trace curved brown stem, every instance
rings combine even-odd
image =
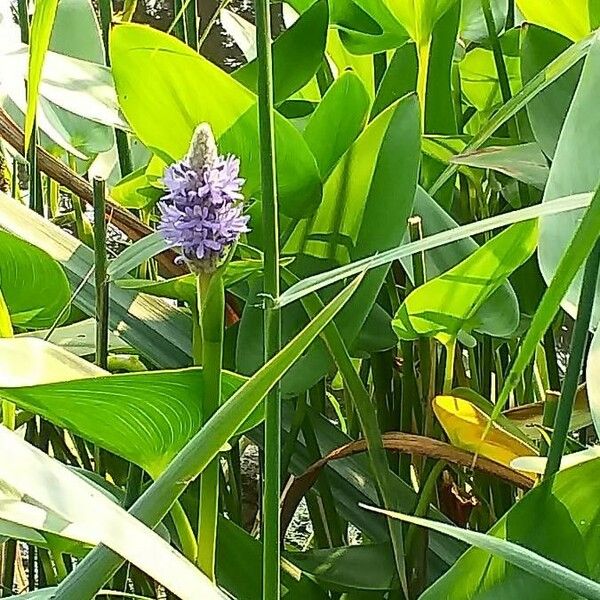
[[[439,440],[417,435],[395,432],[389,432],[382,435],[383,446],[387,450],[444,460],[449,463],[468,468],[472,466],[474,457],[473,453],[453,446]],[[284,491],[281,514],[282,524],[281,530],[284,535],[302,498],[313,485],[324,467],[331,461],[347,457],[367,451],[366,441],[361,439],[344,445],[333,450],[312,465],[298,478],[292,478]],[[533,479],[506,466],[478,455],[475,466],[478,470],[525,490],[531,489],[534,483]]]

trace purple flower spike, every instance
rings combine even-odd
[[[164,180],[167,192],[158,205],[161,216],[158,228],[170,247],[179,248],[182,255],[178,260],[187,262],[193,270],[205,272],[214,271],[231,246],[237,241],[242,233],[250,231],[247,225],[249,217],[243,215],[243,196],[240,190],[245,180],[239,177],[240,160],[231,154],[225,157],[218,154],[213,135],[209,125],[201,123],[195,131],[188,154],[180,161],[173,164],[166,169]]]

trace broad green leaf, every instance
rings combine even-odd
[[[538,230],[536,221],[528,221],[515,225],[493,238],[469,257],[445,273],[427,282],[409,294],[396,314],[393,323],[393,327],[400,339],[415,339],[420,336],[431,336],[442,340],[455,339],[461,330],[469,332],[481,325],[473,320],[478,310],[489,297],[504,283],[513,271],[527,260],[535,250],[537,244]]]
[[[263,399],[296,360],[302,355],[323,329],[335,316],[356,290],[361,280],[360,275],[337,296],[292,340],[238,389],[229,400],[220,407],[181,451],[168,467],[131,508],[131,514],[141,521],[157,525],[184,490],[188,482],[196,478],[217,455],[222,447],[238,428],[258,407]],[[100,546],[90,553],[77,569],[62,582],[56,596],[57,600],[71,596],[74,590],[94,596],[122,560],[118,554]]]
[[[490,534],[497,540],[508,540],[553,561],[550,569],[553,579],[542,580],[548,573],[537,570],[541,560],[536,559],[530,564],[536,576],[526,573],[522,565],[517,569],[503,560],[510,557],[490,556],[489,550],[469,549],[451,569],[422,595],[422,600],[503,600],[514,597],[525,597],[531,600],[573,600],[577,598],[598,598],[600,586],[594,583],[595,592],[580,590],[564,591],[564,586],[571,574],[564,572],[565,567],[598,581],[600,575],[600,548],[597,542],[596,525],[600,516],[597,498],[600,491],[600,460],[595,460],[558,473],[554,478],[529,492],[491,529]]]
[[[71,353],[81,357],[90,357],[94,356],[96,343],[95,336],[95,318],[89,318],[65,326],[57,327],[52,330],[48,329],[44,330],[38,330],[17,335],[17,338],[25,337],[29,338],[33,337],[49,341],[54,345],[63,348]],[[121,338],[117,331],[109,331],[109,352],[132,352],[132,348]]]
[[[492,115],[474,136],[466,149],[468,151],[480,148],[494,133],[502,125],[515,115],[542,91],[576,64],[580,59],[586,55],[594,39],[594,34],[584,38],[569,48],[527,82],[514,96]],[[457,165],[449,165],[444,171],[429,190],[430,194],[435,194],[446,182],[450,181],[457,171]]]
[[[169,247],[163,235],[157,231],[142,238],[132,244],[119,254],[120,255],[109,263],[107,270],[107,274],[110,279],[119,279],[125,276],[129,272],[151,258],[164,251]]]
[[[30,33],[31,43],[29,55],[27,95],[27,108],[25,117],[24,142],[26,151],[31,140],[37,107],[39,89],[45,55],[48,48],[59,0],[37,0],[32,20]]]
[[[0,341],[0,396],[13,402],[20,408],[33,412],[141,466],[154,477],[158,476],[181,449],[198,430],[204,421],[203,408],[203,383],[202,370],[197,368],[174,371],[157,371],[114,375],[110,375],[84,360],[46,342],[25,338]],[[226,371],[223,376],[223,399],[227,398],[242,385],[245,378]],[[24,347],[38,357],[37,370],[32,374],[23,371],[30,364],[31,358],[24,362]],[[259,410],[243,428],[252,427],[263,419]]]
[[[460,37],[467,42],[481,42],[489,37],[488,31],[481,5],[481,0],[463,0],[461,10],[461,18]],[[509,0],[493,0],[490,2],[497,32],[500,33],[504,27],[508,11]]]
[[[491,554],[496,558],[511,564],[538,580],[531,586],[538,589],[543,588],[550,597],[557,600],[567,597],[582,597],[594,600],[600,599],[600,584],[576,571],[563,566],[562,562],[555,562],[521,545],[505,539],[437,522],[372,507],[364,506],[364,508],[445,534],[470,544],[483,551],[484,555]],[[457,588],[465,589],[463,585],[456,585],[440,595],[439,586],[435,584],[420,598],[446,598],[446,599],[466,597],[473,598],[471,594],[462,596]],[[543,504],[544,511],[536,514],[542,514],[547,519],[551,513],[550,501]],[[481,591],[483,587],[479,579],[478,586],[479,597],[492,598],[489,594]],[[583,560],[569,560],[570,564],[576,562],[579,569],[586,564]],[[554,510],[565,515],[560,504]],[[532,598],[532,591],[527,591],[527,596]],[[429,592],[436,589],[437,597]],[[509,586],[512,582],[510,576],[507,576]],[[449,580],[450,573],[442,579]],[[510,521],[510,516],[506,516],[506,521]],[[550,583],[550,588],[543,584]],[[513,586],[510,593],[515,593]],[[577,536],[577,532],[572,532]]]
[[[300,279],[321,271],[324,265],[343,263],[400,244],[412,206],[420,157],[418,104],[415,95],[410,95],[394,104],[372,121],[339,161],[325,184],[323,201],[313,217],[299,222],[283,250],[283,254],[298,256],[290,269]],[[252,373],[262,361],[261,332],[262,311],[258,308],[260,289],[255,289],[245,306],[238,338],[237,367],[242,373]],[[371,310],[384,279],[387,269],[371,273],[364,281],[355,296],[337,318],[336,323],[347,344],[352,344]],[[320,343],[297,363],[282,383],[283,393],[297,393],[308,388],[332,368],[331,360],[324,346]],[[300,305],[283,312],[282,339],[290,339],[306,320],[306,314]]]
[[[492,51],[480,46],[468,52],[466,56],[459,64],[459,68],[461,76],[461,87],[468,101],[479,111],[488,111],[502,101],[495,64]],[[504,60],[508,73],[511,90],[514,96],[521,88],[521,81],[519,57],[505,51],[516,37],[517,31],[512,30],[500,37],[500,42],[505,52]]]
[[[582,64],[577,64],[565,73],[543,91],[530,101],[527,107],[527,113],[536,140],[546,155],[550,157],[554,156],[559,137],[581,73]],[[521,51],[521,75],[524,84],[533,78],[544,68],[571,45],[571,41],[557,33],[535,25],[528,25],[523,28]]]
[[[142,167],[123,178],[112,188],[110,194],[112,199],[125,208],[134,209],[140,209],[153,206],[160,198],[163,194],[163,191],[151,185],[146,174],[146,169]]]
[[[12,457],[10,461],[2,461],[0,468],[0,480],[21,496],[27,496],[37,503],[55,513],[66,521],[88,529],[96,542],[110,547],[184,600],[196,599],[200,592],[204,598],[221,598],[220,594],[207,577],[193,565],[180,555],[164,540],[79,476],[60,463],[24,441],[18,435],[0,426],[0,449],[3,455]]]
[[[489,404],[489,410],[483,410],[482,404],[477,405],[470,401],[457,395],[435,396],[433,403],[433,409],[437,418],[451,442],[455,446],[476,453],[506,466],[510,466],[512,460],[519,457],[535,455],[536,451],[532,443],[526,443],[511,424],[500,418],[492,426],[483,443],[481,442],[482,436],[490,422],[490,415],[493,409],[493,405]]]
[[[431,36],[435,25],[440,18],[452,7],[456,0],[415,0],[412,2],[400,2],[393,6],[395,15],[405,28],[417,45],[421,45],[427,42]]]
[[[477,311],[473,319],[478,324],[475,328],[476,332],[497,336],[507,335],[517,327],[519,320],[519,303],[516,295],[508,281],[492,294]],[[454,267],[475,252],[480,246],[471,238],[465,238],[448,245],[433,249],[425,253],[425,266],[428,279],[432,279]],[[458,227],[456,221],[434,200],[419,186],[416,193],[413,214],[422,218],[422,229],[425,236],[429,236]],[[411,279],[413,278],[412,260],[407,257],[401,259],[401,263]],[[409,238],[407,234],[404,242],[409,243]]]
[[[527,366],[534,357],[539,344],[547,330],[551,325],[558,310],[572,282],[592,251],[598,237],[598,223],[600,219],[600,187],[593,195],[591,203],[581,219],[572,240],[558,265],[550,283],[540,302],[507,375],[495,406],[492,418],[496,418],[508,400],[510,394],[518,384]]]
[[[191,340],[192,323],[189,316],[164,301],[111,286],[110,297],[109,326],[114,331],[118,331],[122,338],[153,364],[166,368],[177,368],[190,365],[192,361]],[[92,273],[94,262],[93,251],[68,233],[0,192],[0,227],[45,251],[63,266],[73,289],[79,289],[73,300],[76,307],[91,316],[95,314],[95,297]]]
[[[526,143],[517,145],[496,147],[490,146],[476,151],[457,155],[450,161],[454,163],[484,169],[489,169],[500,172],[541,190],[545,187],[549,172],[548,164],[544,155],[536,143]]]
[[[10,339],[0,339],[0,387],[13,387],[30,386],[98,377],[106,375],[106,371],[86,360],[50,343],[38,338],[26,337],[18,337]]]
[[[220,516],[218,521],[217,538],[217,562],[216,567],[218,584],[237,598],[247,600],[262,600],[262,546],[261,542],[227,519]],[[282,598],[293,600],[326,600],[327,595],[310,576],[302,572],[288,560],[283,557],[281,565]]]
[[[585,61],[579,84],[568,113],[559,139],[543,199],[544,203],[553,202],[568,190],[569,194],[594,191],[600,182],[600,116],[595,108],[597,100],[596,92],[600,83],[600,41],[596,38]],[[551,281],[581,221],[583,210],[563,215],[544,218],[541,222],[538,258],[541,272],[547,283]],[[583,272],[581,268],[561,304],[564,310],[575,317],[580,292]],[[591,324],[594,328],[600,318],[598,298],[600,294],[600,285],[596,291],[596,299]]]
[[[421,240],[402,245],[389,251],[377,253],[343,266],[321,272],[291,286],[281,294],[276,304],[281,307],[291,304],[306,295],[327,287],[364,270],[370,270],[413,255],[419,253],[438,248],[447,244],[509,225],[544,216],[558,214],[572,211],[589,206],[593,197],[592,194],[578,194],[562,198],[548,204],[540,204],[502,214],[479,221],[437,233]]]
[[[18,327],[37,329],[51,326],[69,302],[70,290],[66,275],[60,265],[44,251],[10,233],[0,230],[0,287],[13,324]]]
[[[394,579],[394,565],[393,558],[389,544],[362,544],[353,546],[309,550],[304,552],[287,552],[286,557],[306,573],[310,574],[327,589],[339,591],[351,591],[355,590],[366,591],[385,591],[399,588],[398,581]]]
[[[11,338],[14,334],[9,311],[7,307],[3,295],[0,289],[0,338]]]
[[[93,65],[104,66],[104,51],[100,29],[92,0],[60,0],[56,15],[48,50]],[[86,119],[80,106],[90,103],[89,96],[85,95],[80,98],[80,104],[76,110],[67,111],[56,106],[52,110],[69,135],[69,138],[77,149],[88,156],[93,156],[98,153],[109,150],[114,144],[114,134],[111,128]],[[74,82],[61,73],[57,83],[63,82],[66,87],[73,87]],[[44,94],[44,79],[47,69],[43,70],[39,93]],[[98,97],[97,90],[91,89],[90,95]],[[73,23],[77,23],[77,27],[73,27]]]
[[[195,305],[197,290],[196,276],[192,273],[171,279],[163,280],[125,279],[115,281],[122,289],[138,290],[151,295],[185,301]],[[263,265],[262,260],[234,260],[228,263],[223,278],[224,287],[228,288],[252,276],[262,273]],[[281,261],[282,265],[289,261]]]
[[[362,131],[366,123],[370,104],[369,95],[359,77],[354,72],[344,72],[331,86],[309,119],[303,134],[306,142],[314,156],[322,178],[326,180],[342,155],[346,152]]]
[[[111,35],[111,62],[121,108],[136,134],[144,144],[167,162],[180,159],[187,152],[194,128],[203,121],[211,124],[222,153],[233,153],[241,158],[241,175],[247,180],[243,191],[248,198],[259,193],[259,149],[257,125],[257,97],[230,76],[175,38],[148,27],[131,24],[122,24],[113,28]],[[275,128],[279,198],[282,211],[293,218],[308,215],[320,199],[321,185],[315,161],[301,135],[289,121],[276,112]]]
[[[340,40],[352,54],[368,54],[396,48],[407,40],[407,32],[395,12],[400,8],[398,3],[387,0],[333,0],[330,10],[332,24],[338,25]],[[295,1],[290,3],[299,10]]]
[[[418,66],[416,49],[415,45],[411,40],[396,49],[388,63],[386,70],[378,87],[372,110],[371,117],[375,117],[394,102],[407,94],[416,91],[417,74]]]
[[[339,77],[347,69],[351,69],[359,76],[369,93],[374,89],[374,71],[372,57],[368,55],[356,55],[349,51],[342,41],[340,30],[336,29],[330,27],[327,38],[326,55],[334,77]]]
[[[588,34],[593,28],[590,22],[590,14],[588,8],[589,0],[554,0],[550,4],[544,0],[516,0],[517,5],[525,20],[529,22],[557,32],[575,41],[579,40]]]
[[[304,86],[315,74],[323,59],[326,44],[328,24],[328,5],[327,0],[317,0],[292,26],[278,37],[273,44],[273,73],[274,101],[278,103],[282,102]],[[255,93],[257,89],[258,62],[255,58],[253,61],[237,70],[232,76]]]

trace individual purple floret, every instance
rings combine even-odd
[[[242,233],[250,231],[247,225],[249,217],[243,215],[243,196],[240,190],[245,180],[239,177],[240,159],[231,155],[219,157],[212,132],[207,124],[202,124],[196,129],[188,154],[180,161],[173,164],[166,169],[164,180],[167,192],[158,205],[161,216],[158,228],[171,248],[178,248],[182,255],[178,260],[187,261],[194,270],[211,271],[217,267],[219,259],[223,258],[228,250],[239,238]]]

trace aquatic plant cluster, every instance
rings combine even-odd
[[[225,2],[200,9],[200,0],[178,1],[158,28],[143,23],[146,2],[111,0],[0,0],[0,458],[0,598],[83,600],[115,596],[148,600],[509,600],[600,599],[598,524],[600,520],[600,119],[596,118],[600,80],[600,38],[595,0],[368,0],[254,1],[252,17]],[[223,62],[212,45],[221,27],[241,60]]]

